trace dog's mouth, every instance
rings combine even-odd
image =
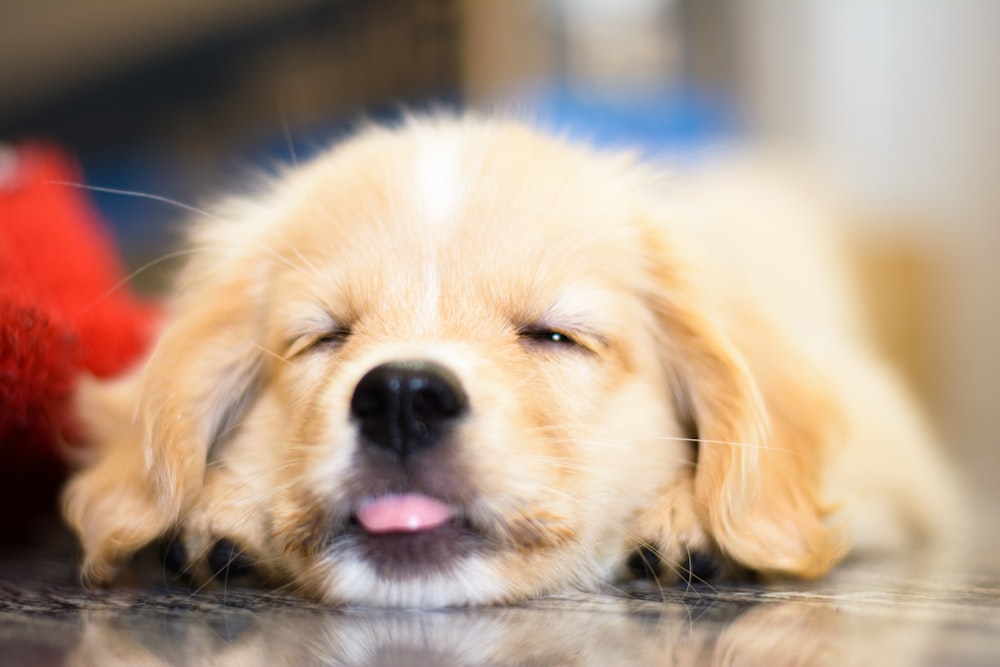
[[[458,561],[488,551],[491,543],[484,531],[476,525],[462,508],[424,494],[408,492],[392,494],[365,500],[359,503],[334,540],[334,548],[348,550],[374,568],[384,578],[403,578],[432,571],[439,572],[448,569]]]

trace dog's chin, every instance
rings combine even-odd
[[[457,607],[501,602],[516,595],[511,582],[506,582],[496,573],[495,560],[503,551],[489,537],[464,520],[456,520],[427,531],[376,534],[366,531],[353,520],[342,526],[318,567],[313,569],[313,595],[323,602],[339,605],[356,604],[370,607],[423,608]]]
[[[306,593],[323,604],[358,606],[373,608],[451,608],[504,603],[525,597],[530,591],[519,590],[517,582],[503,578],[492,558],[466,557],[453,562],[448,566],[428,569],[403,577],[382,578],[369,563],[353,557],[327,561],[320,577]]]

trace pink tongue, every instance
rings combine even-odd
[[[357,517],[365,530],[372,533],[415,532],[433,529],[447,522],[453,515],[453,511],[448,505],[422,494],[396,494],[382,497],[366,504],[357,512]]]

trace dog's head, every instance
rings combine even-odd
[[[198,229],[172,321],[147,366],[138,411],[142,432],[142,466],[108,465],[79,477],[68,494],[68,515],[83,537],[91,575],[101,579],[113,562],[165,532],[187,533],[187,552],[207,552],[216,538],[234,543],[259,568],[294,580],[306,593],[324,600],[405,605],[441,605],[511,600],[614,578],[637,548],[657,553],[667,574],[686,568],[694,551],[755,570],[816,575],[835,561],[840,551],[821,522],[811,415],[823,402],[782,371],[754,367],[766,334],[745,345],[733,336],[728,306],[693,269],[698,255],[659,204],[664,184],[623,156],[602,156],[503,122],[415,121],[398,130],[371,129],[283,179],[267,196],[234,205]]]

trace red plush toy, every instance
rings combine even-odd
[[[150,342],[156,319],[156,307],[139,301],[123,281],[123,270],[112,238],[83,190],[66,184],[82,182],[78,169],[53,145],[28,144],[12,148],[0,148],[0,544],[19,541],[29,534],[36,518],[53,509],[65,470],[64,443],[73,439],[73,419],[69,407],[75,381],[83,371],[100,377],[115,376],[137,360]]]

